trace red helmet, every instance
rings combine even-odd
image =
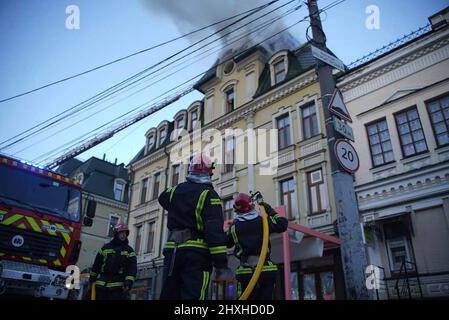
[[[128,237],[129,233],[129,229],[127,225],[123,223],[120,223],[118,224],[114,227],[114,234],[117,234],[121,232],[126,231]]]
[[[242,193],[241,193],[239,194],[238,194],[234,201],[234,206],[233,204],[234,210],[238,213],[245,213],[250,211],[254,209],[254,204],[252,201],[250,196],[246,194]]]
[[[201,153],[196,155],[192,158],[192,159],[190,163],[188,172],[201,173],[211,175],[213,174],[213,169],[215,168],[215,164],[213,163],[209,157]]]

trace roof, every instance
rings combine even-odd
[[[144,157],[154,153],[162,149],[166,146],[171,143],[171,141],[170,136],[174,129],[174,121],[169,122],[168,120],[168,128],[167,137],[163,143],[159,145],[154,144],[150,150],[149,149],[146,155],[145,152],[145,147],[142,148],[133,158],[127,165],[127,167],[144,158]]]
[[[271,83],[270,66],[268,62],[266,63],[262,72],[259,78],[258,88],[253,98],[260,96],[274,88],[275,88],[304,73],[305,72],[314,68],[317,61],[315,57],[312,54],[311,47],[311,43],[307,43],[299,47],[296,51],[287,50],[288,68],[287,74],[284,80],[272,86]],[[329,49],[328,53],[335,56]]]
[[[118,165],[95,157],[92,157],[84,162],[77,159],[72,159],[61,165],[56,171],[68,175],[72,178],[75,178],[79,173],[83,173],[83,180],[81,184],[83,188],[86,192],[105,197],[114,200],[114,184],[116,179],[123,179],[126,183],[123,202],[128,203],[129,176],[127,171],[122,163]]]

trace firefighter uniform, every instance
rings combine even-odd
[[[137,268],[137,262],[136,255],[132,247],[129,246],[127,240],[123,241],[119,240],[116,236],[112,241],[103,246],[98,253],[93,264],[90,275],[90,282],[96,282],[96,300],[119,300],[124,299],[124,288],[130,289],[132,286],[136,278]]]
[[[227,259],[226,236],[223,230],[224,223],[221,200],[210,183],[197,183],[186,181],[163,192],[159,197],[159,202],[164,209],[168,211],[168,218],[167,225],[169,232],[164,248],[164,284],[161,294],[161,299],[173,300],[177,299],[202,300],[207,297],[207,292],[212,266],[219,270],[227,268]]]
[[[262,246],[263,238],[263,224],[261,215],[255,218],[247,221],[236,220],[227,231],[227,246],[230,248],[235,246],[234,254],[240,261],[240,265],[236,271],[237,287],[237,293],[240,296],[249,283],[258,261]],[[259,279],[248,300],[271,300],[272,296],[278,268],[270,259],[269,253],[271,248],[271,244],[269,241],[269,249]],[[287,228],[288,222],[285,218],[281,217],[267,203],[261,203],[264,207],[268,216],[269,233],[283,233]]]

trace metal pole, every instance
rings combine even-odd
[[[291,283],[291,263],[290,248],[288,231],[285,231],[282,236],[283,238],[283,248],[284,270],[284,284],[285,300],[292,300]],[[282,206],[278,208],[277,207],[277,211],[281,217],[286,217],[286,206]]]
[[[323,62],[318,60],[316,70],[320,86],[322,103],[325,119],[326,133],[328,142],[328,146],[333,186],[335,197],[335,203],[337,207],[339,236],[341,243],[340,247],[346,290],[347,299],[369,299],[368,291],[365,285],[365,269],[367,265],[367,261],[357,203],[353,183],[353,179],[352,175],[340,170],[334,151],[334,145],[336,138],[336,134],[333,125],[332,115],[328,109],[328,105],[336,86],[332,73],[332,68]],[[326,44],[325,35],[322,27],[316,0],[307,0],[313,37],[312,45],[316,46],[319,49],[326,51]]]

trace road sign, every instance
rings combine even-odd
[[[334,150],[337,159],[339,163],[346,171],[350,173],[354,173],[358,170],[359,166],[359,160],[358,155],[356,151],[352,145],[347,141],[343,139],[338,139],[335,143]]]
[[[352,141],[356,141],[354,139],[353,131],[351,127],[338,118],[337,117],[333,117],[333,121],[335,130],[343,136],[348,139]]]
[[[334,114],[341,118],[346,120],[352,123],[352,120],[348,111],[345,104],[344,104],[342,95],[339,89],[337,88],[336,88],[333,93],[332,97],[328,106],[329,111]]]
[[[313,56],[318,59],[342,71],[346,71],[346,68],[343,62],[337,58],[318,48],[312,45],[311,47],[312,53]]]

